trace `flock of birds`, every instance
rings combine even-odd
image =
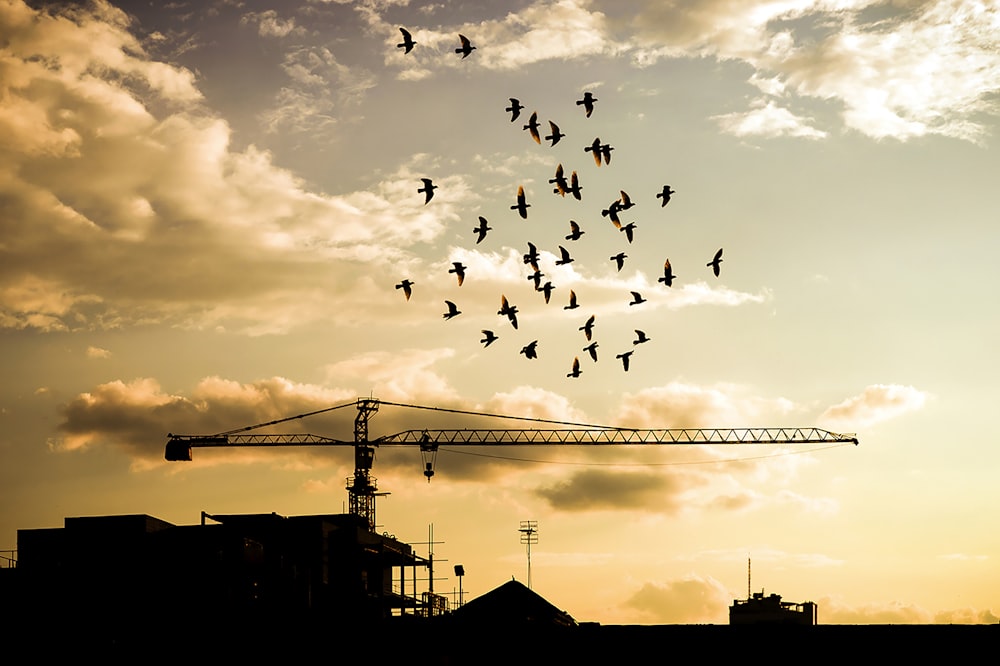
[[[634,241],[636,226],[634,222],[623,224],[620,214],[636,205],[624,190],[619,190],[620,196],[600,212],[616,229],[624,234],[629,244]],[[532,269],[527,278],[548,304],[555,286],[549,281],[542,283],[543,274],[540,269],[538,248],[528,241],[528,252],[523,255],[523,263]],[[578,201],[583,199],[578,173],[573,170],[567,178],[563,164],[559,163],[552,178],[547,181],[554,186],[551,192],[565,198],[568,194]],[[567,136],[554,121],[548,120],[549,134],[543,136],[537,112],[533,112],[522,128],[537,145],[544,139],[552,148]],[[613,146],[596,138],[582,150],[590,153],[597,167],[610,165]],[[597,362],[599,343],[593,339],[596,317],[592,313],[578,330],[582,331],[588,343],[581,351],[586,352],[593,362]],[[651,340],[643,330],[635,329],[633,348],[616,355],[626,373],[636,347]],[[517,307],[509,302],[505,294],[501,294],[498,315],[504,317],[514,329],[518,328]],[[523,219],[527,219],[529,207],[522,184],[517,190],[514,204],[509,207]],[[424,206],[431,202],[438,187],[431,178],[421,178],[422,185],[416,191],[424,196]],[[588,90],[575,104],[582,107],[587,118],[591,117],[598,99]],[[479,245],[493,229],[485,217],[478,216],[479,223],[472,231]],[[525,108],[519,99],[511,97],[505,111],[509,113],[511,123],[517,122]],[[663,263],[663,274],[657,281],[671,288],[676,277],[668,257]],[[476,49],[466,36],[459,34],[459,46],[453,50],[464,59]],[[459,261],[453,261],[448,273],[455,275],[459,288],[464,284],[467,267]],[[408,55],[417,43],[405,28],[399,28],[404,40],[396,46]],[[560,245],[555,265],[562,266],[572,263],[574,259],[567,247]],[[707,265],[716,277],[720,275],[723,251],[720,247]],[[395,285],[409,302],[413,292],[414,282],[407,277]],[[521,348],[520,353],[528,359],[538,359],[538,340],[534,340]],[[445,299],[446,310],[442,316],[447,321],[462,314],[455,302]],[[667,184],[656,195],[662,209],[676,192]],[[492,330],[483,328],[480,342],[486,349],[500,337]],[[584,233],[577,222],[570,220],[570,233],[564,237],[568,241],[578,241]],[[576,378],[581,375],[580,356],[575,355],[567,377]],[[620,273],[628,256],[624,251],[609,257]],[[647,301],[639,291],[632,291],[628,306],[639,306]],[[575,290],[569,289],[569,302],[563,310],[572,310],[580,308]]]

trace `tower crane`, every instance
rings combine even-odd
[[[169,461],[191,461],[193,448],[219,447],[354,446],[355,468],[353,477],[348,477],[346,488],[349,494],[349,512],[366,520],[371,529],[375,529],[375,497],[388,494],[378,492],[376,478],[371,475],[376,449],[383,446],[419,446],[423,460],[424,474],[429,482],[434,473],[434,462],[439,445],[498,446],[523,445],[693,445],[854,443],[859,444],[855,434],[840,434],[817,428],[687,428],[639,429],[571,423],[537,418],[507,416],[394,403],[371,398],[360,398],[353,402],[211,435],[185,435],[169,434],[164,457]],[[373,439],[369,438],[368,425],[370,418],[378,412],[380,405],[403,407],[461,414],[520,420],[562,426],[558,428],[505,429],[431,429],[407,430]],[[250,431],[351,406],[357,406],[353,442],[312,434],[263,434]]]

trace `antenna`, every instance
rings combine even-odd
[[[748,577],[747,598],[748,602],[751,598],[751,559],[748,553]]]
[[[527,551],[527,588],[532,589],[531,566],[531,544],[538,544],[538,526],[537,521],[529,520],[527,521],[521,521],[519,531],[521,534],[520,543],[525,544]]]

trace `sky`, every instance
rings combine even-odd
[[[167,433],[212,434],[346,404],[344,408],[271,428],[351,440],[358,397],[452,412],[383,405],[368,425],[371,438],[423,428],[535,427],[531,422],[474,416],[465,412],[632,428],[817,427],[858,436],[859,445],[440,447],[430,482],[415,447],[381,447],[376,458],[378,528],[426,552],[432,525],[438,592],[458,589],[450,565],[463,563],[466,599],[528,575],[519,522],[537,520],[538,540],[531,553],[533,590],[579,620],[606,623],[726,623],[729,603],[747,595],[747,559],[752,559],[752,589],[818,604],[820,623],[995,623],[1000,620],[1000,531],[996,530],[1000,461],[991,413],[999,401],[999,221],[1000,2],[964,0],[688,0],[360,1],[0,2],[0,549],[16,549],[17,529],[60,527],[67,516],[146,513],[180,525],[198,523],[201,512],[299,515],[344,512],[353,459],[350,447],[196,449],[191,463],[164,461]],[[553,191],[557,166],[577,175],[581,198]],[[530,242],[550,300],[529,279]],[[625,193],[632,202],[615,227],[609,212]],[[503,297],[517,309],[517,328],[498,312]],[[587,149],[594,142],[612,147],[599,166]],[[596,362],[581,328],[592,315]],[[400,27],[409,30],[416,45],[405,54]],[[518,188],[525,192],[526,218],[515,211]],[[539,142],[524,127],[537,112]],[[459,33],[476,48],[462,58]],[[576,101],[596,97],[591,115]],[[491,229],[476,242],[480,216]],[[708,265],[721,247],[719,275]],[[421,178],[435,185],[426,202]],[[536,340],[537,359],[521,352]],[[668,259],[674,281],[661,282]],[[448,300],[462,313],[446,319]],[[584,233],[570,240],[570,220]]]

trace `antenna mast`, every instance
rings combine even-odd
[[[532,590],[531,565],[531,544],[538,544],[538,526],[537,521],[530,520],[526,521],[521,521],[519,531],[521,534],[520,542],[526,545],[527,553],[527,587]]]

